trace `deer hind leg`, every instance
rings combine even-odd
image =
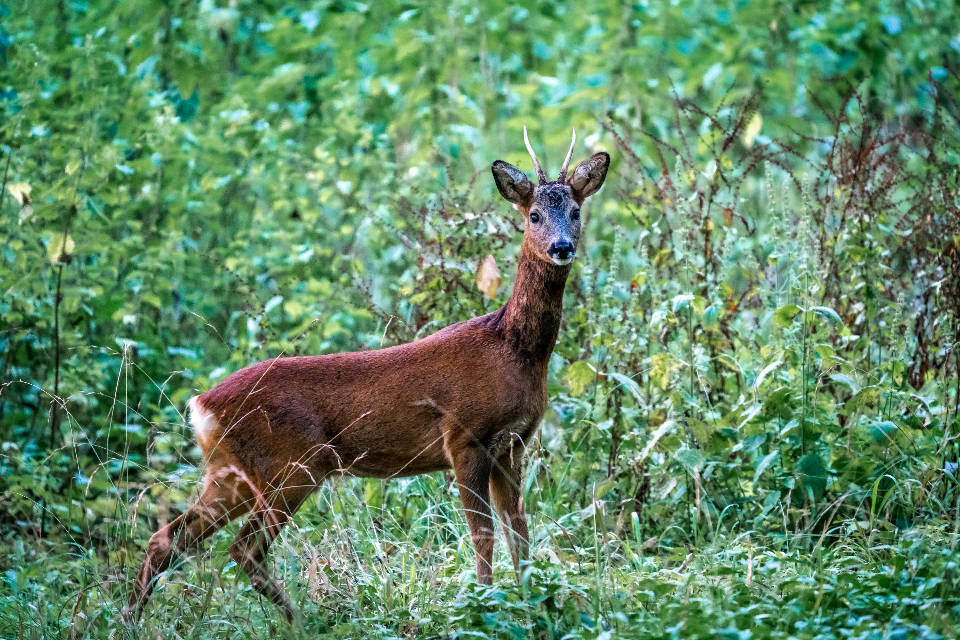
[[[269,495],[265,496],[258,502],[251,515],[234,540],[230,548],[230,555],[248,576],[254,589],[281,609],[289,623],[293,621],[295,611],[281,588],[270,575],[266,563],[266,557],[269,547],[279,534],[282,528],[311,493],[316,489],[317,485],[312,483],[278,489]]]
[[[198,545],[230,521],[249,510],[252,504],[254,491],[245,474],[234,465],[209,467],[204,480],[204,490],[195,504],[168,524],[153,534],[148,542],[146,556],[139,570],[125,615],[129,619],[138,614],[150,596],[158,576],[168,568],[173,558]]]
[[[520,562],[528,558],[529,550],[529,537],[526,519],[523,511],[521,462],[522,458],[522,448],[511,443],[510,453],[502,456],[494,462],[490,477],[490,490],[495,508],[501,520],[518,580],[520,575]]]
[[[490,453],[484,448],[471,446],[460,450],[454,457],[453,464],[461,499],[476,555],[476,574],[478,582],[485,584],[492,584],[493,520],[491,516],[489,500],[489,488],[491,465]]]

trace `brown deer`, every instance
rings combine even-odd
[[[524,139],[539,181],[534,185],[520,169],[498,159],[491,168],[499,193],[524,215],[526,221],[515,286],[505,307],[489,314],[454,324],[420,340],[374,351],[270,359],[237,371],[211,390],[189,400],[190,420],[207,466],[198,502],[151,536],[125,615],[135,617],[147,600],[159,574],[167,569],[174,555],[193,548],[237,516],[252,511],[230,548],[230,554],[249,577],[254,588],[278,606],[290,621],[295,611],[264,563],[269,546],[302,503],[332,474],[387,478],[453,469],[476,554],[476,579],[490,585],[492,578],[493,524],[489,499],[503,523],[515,570],[528,553],[528,530],[522,506],[521,465],[524,447],[534,435],[546,406],[547,365],[559,331],[563,292],[581,232],[580,206],[603,185],[610,159],[606,152],[594,154],[566,175],[576,139],[575,133],[558,178],[549,182],[530,144],[524,126]]]

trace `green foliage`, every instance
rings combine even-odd
[[[656,637],[699,638],[956,637],[960,610],[957,566],[960,369],[960,119],[956,3],[830,5],[757,2],[592,3],[590,10],[556,3],[150,2],[0,2],[0,556],[0,637]],[[201,459],[181,416],[186,399],[253,361],[275,356],[375,348],[407,341],[504,304],[515,267],[519,222],[497,197],[486,167],[497,157],[527,167],[519,130],[526,123],[551,168],[576,126],[579,156],[604,148],[614,155],[608,183],[584,211],[585,237],[568,285],[563,328],[549,369],[549,410],[526,464],[525,503],[531,513],[533,560],[513,585],[505,549],[499,549],[494,588],[473,584],[471,548],[450,478],[439,474],[395,481],[343,479],[320,491],[271,551],[272,562],[304,615],[303,627],[282,627],[228,558],[229,532],[163,579],[140,627],[125,627],[118,616],[150,532],[191,501]]]

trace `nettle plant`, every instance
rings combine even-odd
[[[948,361],[956,353],[948,336],[930,328],[954,326],[955,316],[913,318],[903,301],[915,297],[914,309],[947,309],[946,280],[917,284],[892,276],[885,262],[913,246],[913,234],[890,235],[891,225],[938,224],[949,234],[949,219],[941,213],[954,192],[928,198],[931,181],[913,167],[919,154],[935,155],[898,134],[862,149],[858,166],[852,140],[882,139],[884,129],[868,119],[841,119],[832,137],[788,142],[759,137],[758,96],[711,112],[678,100],[675,110],[682,144],[668,145],[652,134],[644,153],[658,158],[660,170],[648,171],[625,123],[607,123],[623,154],[622,225],[597,238],[572,294],[579,298],[556,351],[567,360],[561,374],[569,399],[555,404],[560,418],[578,425],[571,438],[573,491],[588,503],[598,500],[612,507],[611,527],[637,527],[641,536],[664,530],[663,521],[678,524],[683,536],[695,536],[731,517],[750,517],[759,526],[823,531],[836,516],[870,516],[900,527],[932,516],[952,492],[933,469],[952,454],[948,439],[942,437],[957,413],[934,395],[919,396],[908,389],[917,360],[936,352],[941,381],[956,377]],[[929,273],[949,274],[951,250],[948,242],[943,255],[931,254]],[[878,184],[850,182],[868,162],[876,166]],[[840,251],[856,252],[852,260],[840,260]],[[625,232],[640,240],[624,243]],[[911,326],[927,336],[912,337]],[[935,384],[929,372],[923,384]]]
[[[516,241],[522,234],[522,222],[505,215],[477,184],[478,174],[466,182],[454,182],[452,168],[446,167],[447,181],[443,191],[429,190],[431,184],[397,196],[376,214],[376,224],[405,254],[417,256],[389,287],[397,300],[390,309],[370,298],[390,336],[397,341],[409,340],[429,332],[449,321],[471,317],[494,309],[508,298],[510,287],[501,274],[514,272],[516,263]]]

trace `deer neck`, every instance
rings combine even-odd
[[[533,251],[524,243],[520,255],[515,285],[503,313],[503,328],[509,344],[522,359],[544,367],[556,343],[561,319],[563,294],[570,266],[558,266],[548,263],[534,255]]]

